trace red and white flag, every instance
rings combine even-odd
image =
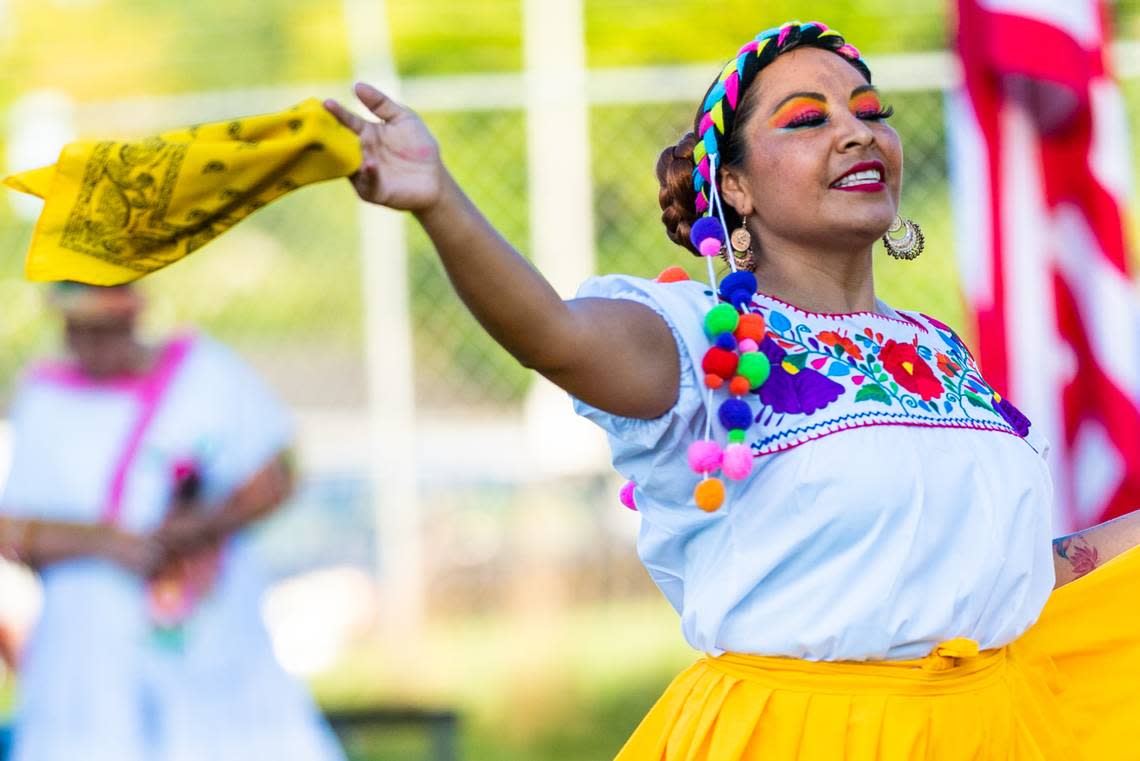
[[[1128,258],[1124,219],[1131,181],[1124,106],[1110,69],[1108,17],[1103,0],[958,0],[957,46],[964,74],[963,86],[947,98],[948,135],[960,262],[966,299],[976,320],[974,343],[986,380],[1023,410],[1053,446],[1049,458],[1056,486],[1056,532],[1080,529],[1140,507],[1140,310]]]

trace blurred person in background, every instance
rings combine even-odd
[[[15,668],[17,651],[16,638],[10,627],[2,622],[0,622],[0,675],[6,676],[8,672]],[[0,680],[0,685],[4,681]]]
[[[1140,578],[1140,513],[1054,541],[1050,533],[1052,489],[1042,438],[1023,415],[984,380],[965,345],[947,325],[920,313],[895,310],[875,297],[872,248],[881,238],[892,257],[911,260],[922,251],[922,231],[898,215],[903,165],[901,143],[860,52],[823,24],[791,22],[749,40],[718,73],[699,105],[692,131],[661,153],[657,170],[663,222],[670,240],[707,260],[711,283],[694,282],[675,267],[654,281],[619,274],[592,279],[568,302],[488,223],[447,172],[433,137],[416,114],[364,83],[355,92],[380,122],[365,120],[330,100],[325,105],[359,137],[364,159],[351,182],[363,200],[412,212],[430,237],[459,296],[487,331],[520,361],[570,392],[579,411],[609,432],[615,467],[635,484],[624,499],[642,515],[639,555],[678,614],[691,646],[709,654],[675,680],[620,753],[621,761],[715,761],[848,758],[868,761],[1120,758],[1140,707],[1140,611],[1131,601]],[[732,271],[717,283],[712,262],[719,255]]]
[[[43,611],[19,660],[19,685],[12,761],[185,761],[216,760],[334,761],[342,755],[307,694],[277,663],[259,613],[264,582],[243,530],[276,510],[291,492],[292,474],[286,454],[293,438],[288,414],[266,386],[229,350],[208,338],[183,334],[152,348],[138,338],[137,322],[144,301],[132,286],[96,287],[65,283],[55,286],[50,299],[63,317],[69,360],[41,363],[28,371],[11,407],[13,446],[11,467],[0,507],[0,552],[37,570],[43,586]]]

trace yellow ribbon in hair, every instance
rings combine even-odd
[[[314,98],[283,112],[178,129],[139,141],[81,141],[66,145],[55,165],[12,175],[2,181],[11,188],[43,198],[46,202],[35,228],[24,271],[30,280],[71,280],[97,285],[113,285],[129,282],[168,265],[198,249],[259,208],[303,185],[350,175],[358,169],[362,159],[357,135],[339,124]]]

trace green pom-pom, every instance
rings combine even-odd
[[[728,432],[728,443],[733,444],[740,444],[745,443],[746,437],[746,431],[739,429],[735,429]]]
[[[739,322],[739,315],[735,308],[728,304],[718,304],[706,314],[704,326],[707,335],[713,337],[726,333],[732,333],[736,328]]]
[[[749,379],[752,389],[756,389],[768,379],[771,371],[771,365],[767,356],[760,352],[746,352],[740,356],[737,373]]]

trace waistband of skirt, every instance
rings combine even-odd
[[[967,639],[955,639],[941,644],[924,658],[900,661],[810,661],[792,658],[732,653],[706,657],[700,661],[711,668],[744,681],[759,683],[770,688],[813,692],[889,694],[949,694],[973,690],[1002,678],[1007,664],[1007,647],[979,651],[977,643]]]

